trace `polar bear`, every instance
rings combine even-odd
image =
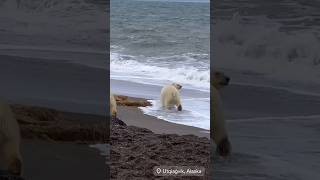
[[[116,118],[117,114],[117,104],[114,96],[110,91],[110,116],[111,114],[112,118]]]
[[[213,104],[212,102],[213,108],[213,114],[212,112],[213,117],[211,117],[211,118],[213,122],[213,131],[211,131],[211,139],[213,139],[217,145],[217,147],[216,151],[219,155],[224,156],[228,156],[231,152],[231,145],[228,136],[226,128],[225,121],[222,104],[222,100],[219,92],[223,87],[228,85],[230,78],[224,75],[223,73],[219,72],[214,72],[213,75],[211,83],[211,90],[213,97]]]
[[[175,106],[177,107],[178,111],[182,111],[182,107],[180,97],[180,91],[182,87],[181,85],[176,83],[172,83],[172,84],[164,86],[161,91],[161,101],[162,107],[167,108],[171,108]]]
[[[21,175],[22,173],[22,158],[20,150],[20,129],[17,121],[14,117],[13,113],[10,107],[6,102],[0,101],[0,170],[2,171],[6,171],[11,174],[16,175]]]

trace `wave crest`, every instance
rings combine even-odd
[[[263,17],[256,17],[256,22],[253,24],[242,22],[241,17],[235,16],[230,20],[222,20],[216,22],[215,33],[213,57],[215,65],[219,67],[241,71],[248,71],[257,72],[266,76],[280,80],[305,81],[312,81],[317,83],[320,76],[320,50],[319,52],[320,43],[319,34],[315,31],[308,30],[292,31],[284,31],[280,24],[275,23]]]
[[[124,80],[128,80],[140,83],[148,84],[161,85],[166,84],[170,82],[175,82],[180,83],[190,88],[195,88],[201,90],[208,91],[210,82],[210,73],[209,68],[202,70],[193,66],[182,65],[181,67],[170,66],[170,64],[163,66],[165,64],[162,60],[162,67],[160,64],[144,63],[138,61],[135,56],[125,55],[116,52],[112,52],[110,57],[111,61],[111,78],[116,79]],[[181,57],[189,58],[193,58],[186,54]],[[168,59],[168,57],[164,57],[162,58]]]

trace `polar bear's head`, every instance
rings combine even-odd
[[[172,87],[173,86],[178,90],[180,90],[182,87],[182,85],[176,83],[172,83]]]
[[[216,70],[213,74],[212,81],[212,85],[217,89],[221,89],[223,87],[228,85],[230,80],[230,78],[228,76],[224,75],[224,73],[217,71]]]

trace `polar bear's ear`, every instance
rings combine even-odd
[[[183,86],[177,83],[172,83],[173,86],[177,88],[176,89],[180,90],[182,87]]]

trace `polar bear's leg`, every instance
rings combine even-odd
[[[112,106],[111,109],[111,115],[113,118],[117,117],[117,111],[116,106],[112,105],[110,106]]]
[[[13,158],[9,165],[9,172],[13,173],[12,174],[21,176],[22,174],[22,162],[20,158],[14,157],[16,158]]]
[[[182,104],[178,105],[177,109],[179,110],[177,111],[182,111],[182,106],[180,105]]]
[[[168,97],[167,99],[166,95],[167,97],[166,92],[162,92],[161,95],[161,104],[162,108],[168,108],[169,104],[168,103]]]
[[[226,156],[230,154],[231,152],[231,145],[228,138],[225,122],[222,105],[222,101],[218,91],[216,88],[212,88],[213,98],[213,134],[214,132],[213,138],[215,142],[217,145],[217,152],[222,156]]]
[[[111,110],[111,116],[112,118],[116,118],[117,117],[117,113],[114,107],[112,107]]]
[[[17,152],[17,143],[11,141],[7,141],[7,142],[3,144],[3,149],[2,151],[3,155],[1,155],[5,158],[4,161],[6,162],[7,166],[7,170],[12,174],[17,175],[21,175],[22,173],[22,160],[20,152]],[[18,149],[19,151],[19,146]]]
[[[110,113],[112,117],[112,118],[116,118],[117,116],[117,106],[116,101],[114,95],[110,93]]]
[[[0,166],[1,170],[6,170],[10,172],[12,174],[21,175],[22,169],[22,160],[20,152],[20,132],[19,125],[17,121],[14,117],[14,115],[10,107],[7,103],[0,101]]]
[[[176,101],[178,102],[176,104],[178,111],[182,111],[182,107],[180,99],[180,97],[177,97]]]
[[[168,102],[166,98],[162,98],[162,106],[163,108],[167,108],[168,106]]]

